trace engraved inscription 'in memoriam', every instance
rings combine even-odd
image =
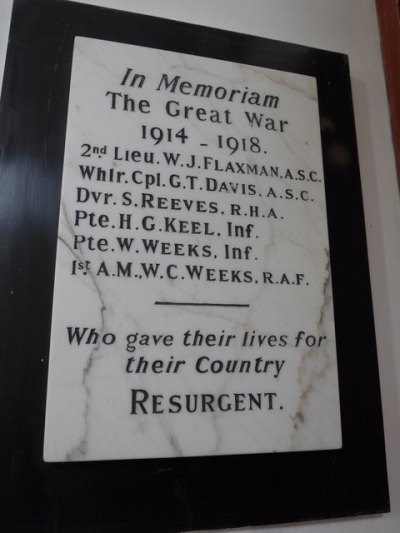
[[[46,461],[72,461],[235,454],[332,449],[342,447],[329,249],[316,80],[308,76],[148,48],[78,37],[74,45],[59,224],[48,382],[44,457]]]

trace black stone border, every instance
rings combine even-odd
[[[389,511],[389,504],[379,382],[361,191],[347,56],[336,53],[199,26],[58,0],[15,0],[0,110],[0,230],[1,338],[0,369],[0,522],[4,532],[162,532],[257,525],[348,516]],[[73,39],[77,35],[198,55],[315,76],[318,86],[332,272],[342,417],[343,446],[342,450],[192,458],[45,464],[42,459],[46,386],[58,219]]]

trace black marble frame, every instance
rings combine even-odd
[[[389,504],[379,382],[360,181],[347,56],[341,54],[204,27],[57,0],[15,0],[0,110],[1,303],[0,406],[0,522],[3,532],[81,532],[176,531],[301,521],[389,511]],[[342,420],[343,449],[327,451],[170,459],[45,464],[42,459],[46,387],[58,217],[72,51],[76,35],[182,52],[315,76],[318,86],[334,297]]]

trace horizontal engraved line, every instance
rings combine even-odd
[[[227,307],[250,307],[250,305],[249,304],[245,304],[223,303],[219,303],[205,302],[201,303],[189,302],[167,302],[157,301],[153,304],[155,305],[159,305],[182,306],[204,306]]]

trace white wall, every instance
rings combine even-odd
[[[382,390],[392,512],[382,516],[306,524],[241,530],[245,532],[314,533],[398,533],[400,529],[400,406],[399,398],[400,370],[400,205],[395,168],[374,0],[92,0],[83,2],[169,18],[316,47],[348,54],[350,58],[355,113],[366,221]],[[12,0],[0,0],[0,77],[2,72]]]

